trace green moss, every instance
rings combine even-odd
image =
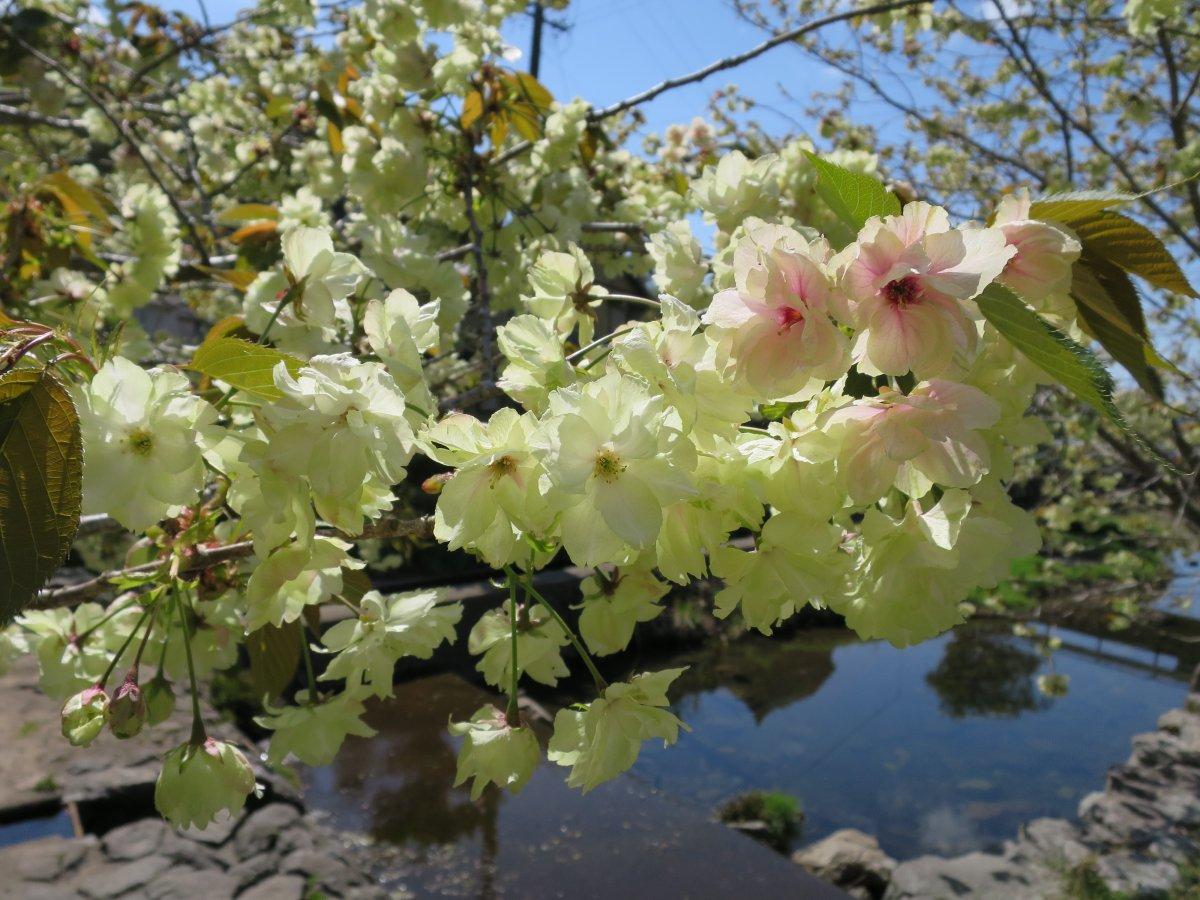
[[[761,823],[762,828],[749,833],[781,852],[786,852],[798,832],[803,819],[801,802],[791,794],[774,791],[749,791],[725,802],[717,811],[718,819],[727,824],[736,826],[751,823]]]

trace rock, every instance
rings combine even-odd
[[[824,880],[847,890],[858,889],[868,897],[879,898],[886,888],[897,863],[882,851],[875,838],[855,829],[843,829],[793,854],[792,860]]]
[[[0,897],[4,900],[78,900],[83,896],[76,891],[65,886],[47,884],[43,883],[14,882],[0,885]]]
[[[1095,792],[1086,796],[1080,803],[1078,814],[1090,833],[1113,845],[1129,844],[1143,846],[1154,840],[1158,835],[1170,829],[1171,823],[1159,805],[1105,792]]]
[[[181,864],[191,869],[201,870],[223,868],[236,860],[223,858],[233,856],[232,847],[214,847],[186,837],[181,833],[169,831],[157,853],[168,858],[174,863]]]
[[[1200,766],[1200,747],[1186,745],[1180,737],[1165,731],[1136,735],[1130,740],[1135,750],[1131,759],[1131,764],[1155,767],[1178,763],[1194,767]]]
[[[262,854],[250,858],[235,865],[228,869],[227,873],[236,883],[238,890],[244,890],[268,878],[279,871],[278,861],[271,855]]]
[[[190,841],[194,841],[213,846],[223,845],[229,838],[241,820],[228,816],[222,821],[214,822],[202,829],[191,827],[177,831],[178,835]]]
[[[1187,836],[1179,834],[1170,834],[1161,836],[1145,848],[1144,852],[1146,856],[1167,861],[1179,867],[1191,864],[1200,854],[1200,844],[1195,840]]]
[[[179,869],[167,873],[155,879],[146,889],[146,896],[152,900],[194,900],[202,897],[206,900],[226,900],[235,896],[238,887],[237,882],[224,872]]]
[[[13,874],[18,879],[37,882],[49,882],[60,878],[81,863],[95,845],[95,839],[70,839],[59,837],[49,837],[8,847],[0,852],[0,871]]]
[[[239,900],[301,900],[305,890],[305,880],[299,876],[291,875],[276,875],[254,886],[238,895]]]
[[[280,835],[275,848],[277,852],[285,855],[298,850],[307,850],[314,847],[316,843],[310,829],[292,828]]]
[[[285,830],[295,823],[300,817],[299,811],[291,805],[279,803],[267,805],[252,813],[244,820],[235,837],[235,846],[238,858],[243,860],[272,848]]]
[[[1009,856],[1015,863],[1040,864],[1052,869],[1072,866],[1082,862],[1092,856],[1092,849],[1083,842],[1083,836],[1078,827],[1062,819],[1040,818],[1023,825],[1019,837]]]
[[[156,817],[150,817],[116,828],[105,835],[102,845],[105,854],[110,860],[121,861],[136,860],[154,853],[162,844],[168,829],[164,821]]]
[[[171,861],[163,857],[154,856],[115,865],[93,865],[81,871],[77,877],[76,882],[85,895],[95,898],[118,898],[127,896],[136,889],[147,885],[158,876],[171,868]]]
[[[1049,883],[1032,868],[1019,866],[998,856],[981,853],[972,853],[952,859],[926,856],[900,863],[893,871],[891,881],[884,895],[886,900],[945,900],[967,896],[981,900],[1037,900],[1054,895],[1057,885]]]
[[[1119,852],[1099,858],[1095,864],[1095,870],[1109,889],[1115,892],[1140,898],[1165,897],[1178,879],[1178,870],[1174,865],[1163,860],[1157,860],[1130,852]]]
[[[329,853],[308,849],[299,849],[285,857],[279,867],[280,872],[312,877],[321,882],[335,881],[350,881],[351,869],[343,862]]]
[[[1172,709],[1163,714],[1158,721],[1159,729],[1179,737],[1184,744],[1192,748],[1200,747],[1200,716],[1186,709]]]

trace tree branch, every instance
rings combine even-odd
[[[63,130],[70,131],[80,136],[87,136],[88,131],[81,121],[63,117],[46,115],[24,110],[4,104],[0,104],[0,124],[14,124],[47,127]]]
[[[794,41],[803,36],[832,24],[859,17],[863,17],[928,4],[931,0],[894,0],[890,2],[860,7],[815,19],[803,25],[777,35],[742,53],[718,60],[690,74],[666,80],[636,95],[593,112],[588,118],[592,121],[602,120],[651,100],[665,92],[686,85],[699,82],[718,72],[737,67],[764,54],[777,46]]]
[[[75,605],[102,594],[111,588],[113,580],[151,575],[163,569],[165,560],[160,559],[152,562],[102,573],[92,578],[63,587],[44,589],[28,608],[41,609]],[[181,575],[194,574],[221,564],[253,555],[255,542],[248,540],[214,547],[198,547],[179,569]],[[361,535],[353,536],[351,540],[410,537],[425,538],[432,536],[433,517],[421,517],[413,519],[394,519],[385,517],[367,526]],[[316,532],[322,535],[347,537],[336,529],[325,525]]]

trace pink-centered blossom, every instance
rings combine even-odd
[[[739,379],[764,398],[784,397],[800,390],[813,378],[832,379],[843,373],[848,363],[846,339],[830,318],[833,287],[825,270],[823,244],[808,246],[798,235],[792,237],[792,246],[762,247],[749,242],[738,249],[735,261],[735,287],[717,293],[704,316],[704,322],[728,330]]]
[[[1004,268],[999,280],[1025,300],[1040,301],[1049,296],[1064,294],[1070,289],[1073,265],[1081,253],[1081,245],[1074,235],[1057,226],[1031,218],[1031,203],[1027,189],[1018,193],[1002,197],[997,209],[993,225],[1002,231],[1008,244],[1015,252]]]
[[[977,341],[977,332],[966,304],[997,278],[1016,251],[1008,246],[1003,232],[993,228],[951,228],[945,211],[922,202],[908,204],[901,215],[870,219],[859,234],[857,244],[845,252],[842,285],[850,299],[853,320],[860,333],[852,351],[856,365],[866,374],[902,375],[912,371],[919,379],[938,375],[949,367],[958,351],[971,352]]]
[[[973,386],[937,379],[921,383],[908,395],[886,389],[877,397],[861,399],[831,412],[824,425],[841,438],[841,449],[838,456],[839,473],[854,504],[868,504],[882,497],[894,484],[911,496],[922,496],[933,484],[954,489],[973,486],[987,472],[990,462],[988,446],[980,431],[997,423],[1001,412],[997,402]]]

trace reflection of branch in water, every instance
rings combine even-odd
[[[450,844],[475,833],[493,828],[500,800],[477,804],[470,800],[466,788],[452,788],[456,770],[456,752],[443,727],[448,717],[467,718],[486,696],[467,683],[450,676],[437,676],[396,686],[394,700],[369,707],[367,722],[379,732],[378,740],[348,740],[332,765],[335,779],[341,795],[356,797],[369,818],[369,832],[376,838],[397,844],[412,843],[423,847]]]
[[[499,852],[498,813],[499,813],[497,791],[489,788],[480,800],[484,810],[484,817],[482,825],[480,868],[480,900],[492,900],[495,896],[496,866]]]

